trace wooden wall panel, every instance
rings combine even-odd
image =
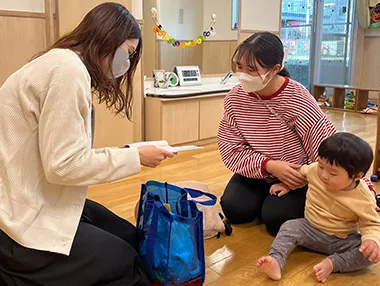
[[[94,148],[111,147],[120,147],[134,141],[134,125],[125,118],[120,115],[116,116],[106,108],[105,104],[100,104],[96,103],[94,98],[94,104],[96,112],[96,123],[94,143]]]
[[[133,128],[133,140],[126,143],[140,141],[144,140],[145,133],[144,129],[145,123],[145,114],[144,89],[143,68],[141,60],[137,67],[134,78],[133,83],[134,90],[133,91],[134,96],[133,101],[133,105],[132,122],[128,121],[127,128]]]
[[[29,61],[33,55],[46,48],[46,36],[45,19],[18,17],[8,17],[0,16],[0,35],[1,39],[0,44],[0,87],[10,75]]]
[[[143,60],[144,74],[150,77],[152,76],[152,70],[157,69],[158,65],[158,47],[157,49],[158,44],[156,40],[156,34],[152,30],[154,24],[151,18],[151,8],[155,6],[155,0],[143,0],[143,17],[145,21],[143,28],[143,40],[144,38],[143,47]]]
[[[176,48],[170,45],[165,41],[158,41],[159,47],[159,65],[160,69],[164,69],[166,71],[172,71],[174,66],[179,65],[183,65],[184,51],[184,49],[182,49]],[[149,75],[150,77],[151,75],[151,70]]]
[[[197,46],[189,48],[185,48],[181,50],[183,50],[183,65],[196,65],[202,68],[203,52],[203,45],[197,45]]]
[[[159,47],[159,64],[158,66],[166,71],[172,71],[174,66],[179,65],[198,65],[204,74],[213,74],[226,73],[231,67],[230,63],[232,54],[235,50],[237,46],[237,41],[207,41],[200,45],[193,47],[188,47],[183,49],[175,48],[165,42],[166,41],[158,41]],[[145,74],[152,77],[151,71],[146,71]]]
[[[380,54],[379,50],[380,44],[380,37],[365,37],[364,41],[363,56],[363,63],[361,77],[361,86],[365,87],[374,88],[380,88]],[[378,93],[371,92],[369,96],[370,98],[378,100]]]
[[[362,85],[365,87],[380,87],[380,54],[379,50],[380,44],[380,37],[365,37],[364,46],[363,57],[362,80]]]
[[[108,1],[100,0],[58,0],[59,21],[60,35],[66,34],[67,33],[74,29],[86,14],[88,12],[93,8],[98,5]],[[120,0],[118,1],[116,0],[112,2],[117,2],[122,4],[130,10],[132,9],[132,0]]]
[[[252,32],[240,32],[239,35],[239,42],[242,42],[243,41],[253,34]]]
[[[238,41],[231,41],[230,44],[230,62],[235,51],[238,46],[239,42],[238,44]]]
[[[231,41],[205,41],[203,44],[203,71],[205,74],[209,74],[226,73],[231,67]]]

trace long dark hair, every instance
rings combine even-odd
[[[104,3],[97,6],[90,11],[76,28],[70,33],[61,38],[49,48],[34,57],[35,58],[55,48],[69,49],[79,54],[91,77],[91,85],[93,90],[97,96],[99,103],[105,102],[107,106],[116,112],[126,115],[130,121],[132,117],[133,77],[142,52],[142,42],[141,31],[138,24],[135,19],[123,5],[115,3]],[[106,73],[102,70],[101,63],[104,58],[110,55],[109,64],[111,68],[115,51],[128,39],[138,39],[139,43],[136,49],[136,54],[130,60],[131,64],[127,73],[119,78],[110,80]]]
[[[283,45],[281,41],[278,36],[269,32],[259,32],[252,35],[241,43],[236,49],[232,57],[232,65],[236,65],[236,63],[241,62],[241,58],[245,56],[251,66],[255,68],[255,59],[262,67],[271,69],[278,64],[282,65],[284,57],[284,50]],[[290,77],[290,74],[284,67],[278,74],[286,77]]]

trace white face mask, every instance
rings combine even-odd
[[[266,73],[266,74],[259,76],[254,77],[248,74],[240,72],[237,73],[238,75],[239,80],[243,88],[246,93],[256,92],[261,90],[265,88],[272,78],[269,80],[264,84],[263,82],[265,81],[266,77],[270,72],[271,70]]]
[[[130,68],[130,64],[129,53],[124,48],[120,47],[116,50],[112,63],[112,67],[111,71],[115,79],[120,77],[124,75],[129,69]],[[112,78],[111,74],[109,78]]]

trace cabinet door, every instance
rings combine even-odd
[[[219,124],[221,119],[223,115],[223,103],[224,97],[219,97],[215,98],[209,99],[204,99],[200,101],[200,139],[204,139],[216,137]]]
[[[162,107],[162,131],[163,139],[167,140],[169,144],[180,144],[188,142],[196,141],[198,140],[199,122],[199,101],[191,100],[185,100],[183,101],[165,102]]]

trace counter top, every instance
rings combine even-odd
[[[147,87],[145,90],[145,95],[150,97],[171,98],[176,98],[198,96],[211,94],[218,94],[230,91],[235,85],[239,83],[237,76],[232,76],[227,82],[226,84],[220,84],[221,78],[202,78],[202,85],[191,86],[187,86],[183,87],[179,86],[166,88],[158,88],[152,87],[154,82],[146,82]]]

